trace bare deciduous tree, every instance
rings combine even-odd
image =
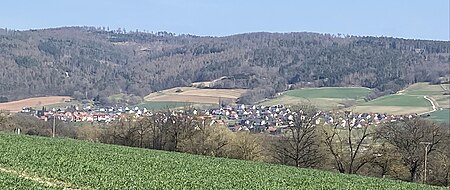
[[[361,125],[358,117],[350,112],[346,110],[341,120],[336,121],[332,126],[328,125],[323,126],[322,130],[324,138],[324,143],[331,154],[337,170],[341,173],[348,173],[352,174],[356,173],[365,165],[375,158],[371,149],[370,142],[370,138],[374,135],[369,130],[369,125]]]
[[[179,143],[179,147],[181,151],[195,154],[215,156],[226,156],[227,152],[226,147],[230,144],[231,138],[231,131],[225,127],[216,125],[214,123],[211,119],[203,117],[196,117],[194,123],[194,130],[188,131],[187,135],[189,138],[182,139]]]
[[[408,168],[410,174],[408,181],[416,181],[419,173],[419,168],[422,167],[424,159],[424,148],[421,142],[427,142],[431,143],[426,154],[428,155],[436,150],[436,146],[440,143],[443,138],[443,129],[434,123],[426,120],[418,119],[408,119],[403,121],[383,125],[377,132],[378,136],[388,142],[395,147],[397,152],[401,154],[402,163]]]
[[[2,131],[6,131],[11,132],[13,131],[15,126],[14,123],[13,121],[12,123],[12,115],[10,113],[6,112],[0,111],[0,130]]]
[[[256,134],[252,134],[248,132],[236,132],[233,137],[234,137],[231,143],[231,147],[232,151],[230,151],[231,157],[239,159],[259,161],[265,161],[267,153],[266,154],[267,149],[265,147],[266,143],[264,135]]]
[[[297,167],[313,167],[319,162],[320,158],[319,146],[319,142],[316,131],[316,122],[319,118],[320,112],[317,112],[313,107],[309,106],[294,107],[294,111],[292,115],[292,123],[288,126],[286,130],[280,137],[276,137],[277,139],[274,145],[275,155],[275,159],[279,162],[285,164],[294,165]]]

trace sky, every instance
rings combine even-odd
[[[165,31],[181,34],[189,34],[205,36],[223,36],[251,32],[314,32],[336,34],[345,34],[363,36],[386,36],[415,39],[450,40],[450,29],[449,0],[303,0],[9,0],[1,3],[0,12],[0,28],[16,29],[20,30],[50,28],[65,26],[84,26],[107,27],[111,29],[124,28],[129,31],[136,30],[152,32]]]

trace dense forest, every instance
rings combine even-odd
[[[362,86],[376,89],[372,95],[395,92],[409,84],[417,82],[437,82],[439,78],[450,74],[450,43],[446,41],[413,40],[383,37],[366,37],[322,34],[314,33],[252,33],[221,37],[202,37],[190,35],[177,35],[166,32],[152,32],[128,31],[124,29],[110,30],[104,27],[66,27],[50,29],[22,31],[0,29],[0,100],[5,101],[45,95],[69,95],[79,99],[101,98],[118,93],[124,93],[142,96],[152,92],[177,86],[188,86],[193,82],[211,80],[228,76],[215,84],[214,88],[245,88],[250,90],[239,100],[243,103],[251,103],[270,96],[289,88],[331,86]]]

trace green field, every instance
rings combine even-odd
[[[336,173],[254,162],[177,153],[92,143],[67,139],[54,139],[42,137],[21,136],[4,134],[0,133],[0,178],[5,179],[0,182],[0,189],[19,189],[26,186],[30,189],[39,189],[49,183],[59,188],[98,189],[359,189],[378,189],[382,190],[391,189],[445,189],[441,188],[404,182]],[[10,176],[4,170],[17,171],[20,175]],[[23,176],[31,176],[36,180],[31,181],[23,179]]]
[[[350,87],[346,88],[340,87],[328,87],[324,88],[315,88],[305,89],[291,90],[284,93],[284,95],[303,98],[323,98],[350,99],[359,99],[363,98],[370,93],[371,90],[367,88],[357,87]]]
[[[423,96],[400,95],[399,95],[395,94],[396,95],[390,95],[381,97],[371,101],[360,104],[362,106],[399,106],[418,107],[430,107],[432,106],[430,102],[423,98]]]
[[[428,117],[428,118],[436,121],[448,123],[450,124],[450,110],[448,107],[447,109],[443,109],[435,112],[430,113],[430,117]]]
[[[403,94],[408,95],[427,96],[433,99],[437,106],[443,108],[450,108],[450,95],[442,95],[446,92],[449,93],[450,84],[432,85],[431,85],[427,83],[416,83],[407,88],[403,93]]]
[[[351,107],[346,109],[358,112],[386,113],[402,115],[402,114],[421,113],[427,112],[432,110],[432,104],[423,97],[426,96],[432,100],[438,108],[450,108],[450,96],[442,95],[450,86],[445,84],[443,85],[431,85],[427,83],[417,83],[410,86],[404,90],[396,94],[383,96],[369,102],[365,102],[364,99],[371,91],[370,89],[361,87],[335,87],[313,88],[309,88],[286,91],[276,98],[262,102],[263,105],[273,105],[282,104],[286,105],[305,104],[311,104],[321,109],[327,110],[336,109],[342,109],[346,105],[354,105]]]
[[[165,101],[159,102],[148,101],[137,105],[139,108],[146,108],[149,110],[164,110],[169,109],[182,108],[186,107],[191,106],[198,108],[202,108],[209,107],[212,105],[210,104],[203,104],[183,102],[163,102]]]
[[[433,101],[437,108],[448,108],[450,103],[450,96],[443,95],[449,86],[447,85],[431,85],[427,83],[417,83],[410,86],[404,90],[392,95],[383,96],[371,101],[367,102],[360,103],[353,107],[351,109],[357,112],[372,112],[385,113],[396,114],[425,113],[432,110],[432,103],[423,97],[426,96]],[[445,119],[444,114],[437,113],[438,116],[429,118],[436,118],[436,120]]]
[[[160,110],[177,108],[182,107],[183,107],[191,105],[189,103],[181,102],[144,102],[135,106],[137,106],[140,108],[146,108],[150,110]]]
[[[327,110],[336,109],[340,108],[344,102],[349,101],[354,101],[354,103],[362,102],[364,97],[369,94],[371,90],[367,88],[359,87],[325,87],[323,88],[309,88],[293,90],[287,91],[282,94],[276,98],[272,99],[262,102],[263,105],[273,105],[282,104],[286,105],[305,104],[311,104],[317,106],[318,108]]]
[[[82,107],[82,103],[81,102],[76,100],[73,100],[69,102],[64,102],[52,104],[44,106],[47,110],[54,108],[56,109],[60,108],[64,108],[72,106],[77,106]],[[38,106],[40,107],[32,107],[35,109],[42,109],[43,106]]]
[[[36,190],[43,189],[63,189],[57,187],[47,186],[41,183],[20,177],[14,174],[9,173],[0,171],[0,188],[3,190],[21,190],[38,189]]]
[[[439,85],[431,85],[427,83],[417,83],[408,87],[403,93],[407,95],[420,95],[424,96],[424,95],[428,96],[437,95],[442,95],[442,93],[444,89],[448,89],[448,85],[444,84],[443,83],[442,87]]]

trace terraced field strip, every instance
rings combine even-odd
[[[424,107],[404,106],[360,106],[360,105],[347,109],[358,113],[386,113],[390,114],[401,115],[417,113],[421,113],[426,112],[430,110],[428,107]]]
[[[393,95],[384,96],[368,102],[361,103],[354,107],[350,108],[356,112],[362,112],[385,113],[396,114],[400,115],[404,114],[419,113],[427,112],[432,110],[432,104],[422,96],[393,94]]]
[[[283,94],[285,95],[304,98],[328,98],[349,99],[359,99],[364,97],[368,94],[369,94],[371,90],[367,88],[361,87],[324,87],[320,88],[308,88],[295,90],[287,91]]]
[[[71,99],[71,97],[67,96],[50,96],[46,97],[39,97],[31,98],[15,101],[10,102],[0,103],[0,110],[4,110],[13,112],[17,112],[21,110],[22,110],[23,107],[40,107],[54,104],[58,103],[62,103]]]
[[[4,134],[0,133],[0,162],[4,167],[13,168],[18,171],[26,171],[43,179],[53,179],[79,187],[90,189],[296,189],[346,189],[351,190],[368,189],[379,190],[446,189],[437,187],[391,180],[350,175],[278,165],[222,158],[216,158],[172,152],[168,152],[101,144],[65,139],[58,139]],[[15,184],[6,184],[6,189],[11,187]]]
[[[362,102],[364,97],[368,95],[371,91],[370,89],[362,87],[324,87],[320,88],[309,88],[286,91],[279,96],[273,99],[262,102],[263,105],[273,105],[282,104],[286,105],[305,104],[311,104],[316,106],[321,109],[327,109],[325,110],[335,109],[339,108],[345,101],[351,101]]]
[[[152,102],[184,102],[191,103],[212,104],[218,104],[220,99],[228,99],[233,101],[240,97],[240,96],[247,91],[244,89],[202,89],[191,87],[182,87],[178,88],[174,88],[153,93],[145,97],[145,101]]]
[[[163,101],[159,102],[146,102],[136,105],[137,106],[141,108],[145,108],[151,110],[161,110],[168,109],[179,108],[190,105],[188,104],[190,103],[180,102],[166,102]]]

